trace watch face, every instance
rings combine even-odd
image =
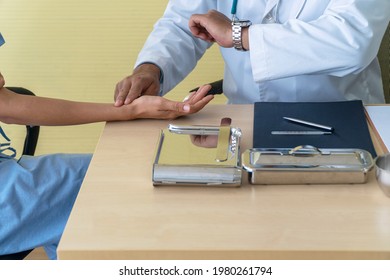
[[[242,20],[238,21],[232,22],[232,24],[238,26],[243,27],[247,27],[251,25],[252,24],[251,21],[247,20]]]
[[[243,21],[241,23],[242,28],[243,27],[247,27],[251,25],[252,24],[251,21],[247,20]]]

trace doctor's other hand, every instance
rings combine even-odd
[[[232,35],[232,29],[231,20],[223,14],[219,12],[214,10],[210,10],[205,14],[193,14],[190,18],[189,23],[189,27],[193,35],[208,42],[215,42],[222,47],[229,48],[233,46]]]
[[[114,103],[116,107],[129,104],[139,97],[145,95],[150,95],[154,96],[157,95],[160,89],[160,70],[156,65],[152,64],[145,63],[140,65],[134,69],[133,74],[129,76],[118,82],[115,89],[114,98]]]
[[[174,119],[181,116],[193,114],[198,112],[206,106],[214,97],[213,95],[206,95],[211,88],[210,84],[202,86],[185,101],[184,102],[172,101],[160,96],[155,96],[143,95],[138,98],[134,100],[129,104],[122,107],[125,109],[128,107],[132,109],[129,111],[131,115],[130,119],[141,118],[164,119]]]

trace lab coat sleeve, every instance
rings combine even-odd
[[[155,25],[137,59],[135,66],[145,63],[152,63],[158,66],[162,71],[162,83],[161,94],[163,95],[169,91],[185,78],[194,68],[199,60],[211,45],[204,41],[193,37],[188,26],[188,22],[191,15],[195,13],[206,13],[208,10],[216,8],[216,0],[205,1],[201,0],[170,0],[163,16]]]
[[[323,15],[314,20],[307,22],[297,19],[292,19],[280,24],[257,24],[250,27],[249,32],[250,56],[254,81],[259,82],[301,75],[320,74],[341,77],[353,73],[358,73],[371,63],[377,54],[382,37],[390,20],[390,0],[369,1],[365,0],[335,0],[330,2]]]

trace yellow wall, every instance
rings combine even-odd
[[[124,77],[130,74],[138,53],[155,22],[162,14],[168,1],[158,0],[145,0],[141,1],[123,0],[100,1],[92,0],[0,0],[0,30],[7,43],[0,48],[0,70],[5,77],[7,86],[23,86],[42,96],[84,101],[112,102],[115,84]],[[94,124],[90,125],[65,127],[42,127],[37,154],[57,152],[93,152],[96,143],[104,124]],[[223,71],[223,62],[215,45],[201,61],[194,72],[167,96],[172,99],[181,100],[190,88],[221,78]],[[20,130],[7,127],[7,131],[16,138]],[[224,102],[220,97],[215,102]]]

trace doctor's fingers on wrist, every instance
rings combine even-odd
[[[147,86],[149,87],[144,88],[141,94],[143,95],[158,96],[160,91],[160,85],[159,81],[157,82],[152,82],[152,83]]]
[[[115,106],[120,106],[124,105],[124,102],[126,98],[131,87],[131,81],[130,76],[117,83],[115,90],[114,96]]]
[[[156,86],[153,82],[147,81],[144,81],[140,82],[133,82],[133,83],[127,95],[125,102],[125,104],[129,104],[130,103],[137,98],[143,96],[147,95],[154,96],[158,95],[159,87],[160,86]]]

